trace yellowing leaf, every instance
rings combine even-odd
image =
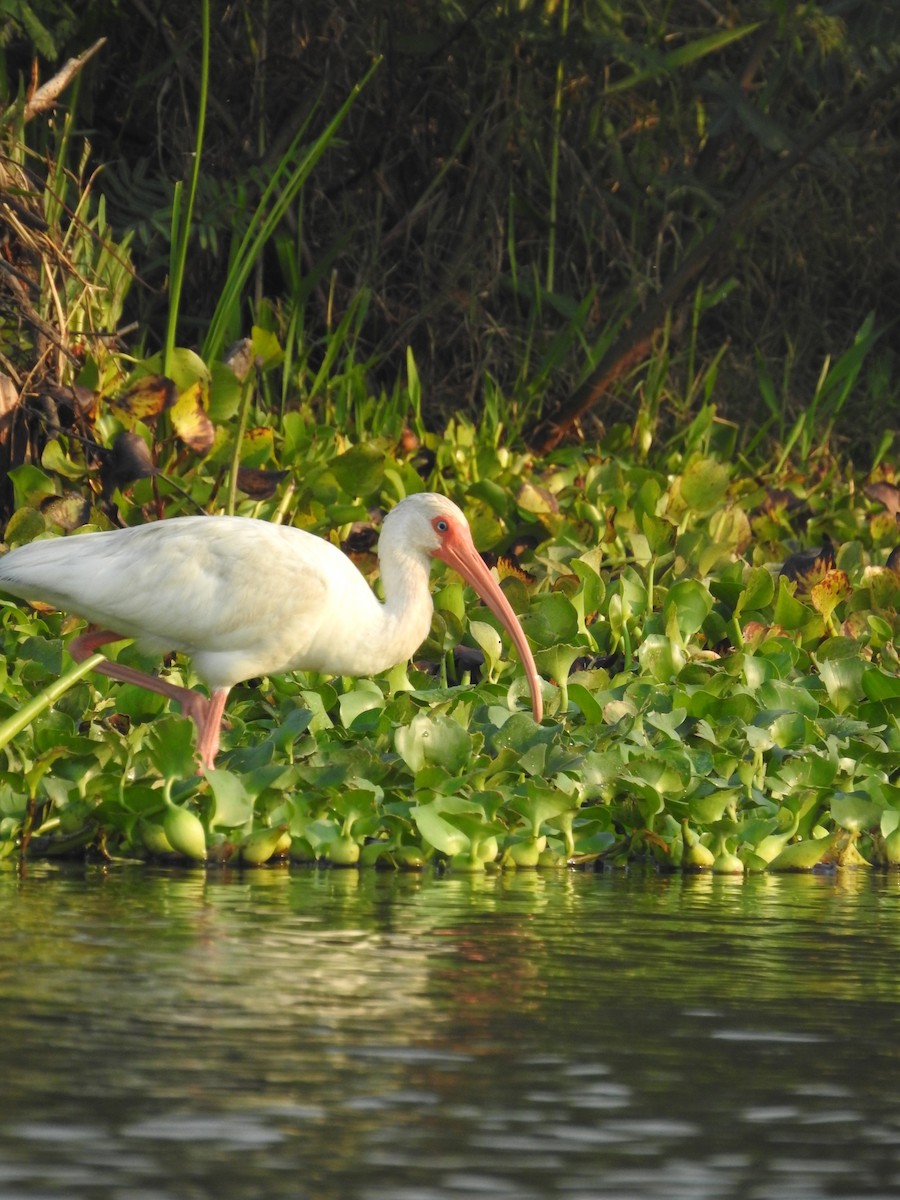
[[[516,502],[520,509],[525,512],[539,514],[555,514],[559,512],[559,504],[555,497],[548,489],[526,482],[518,490],[516,496]]]
[[[162,375],[148,375],[137,380],[117,397],[109,401],[109,409],[124,425],[128,426],[154,419],[162,412],[172,407],[175,401],[176,387],[172,380]]]
[[[499,556],[496,563],[496,568],[498,576],[501,582],[512,577],[524,583],[535,583],[536,577],[525,570],[515,561],[511,557]]]
[[[821,615],[827,619],[839,602],[850,595],[850,584],[848,576],[843,570],[834,569],[827,572],[820,581],[810,589],[810,599],[813,606]]]
[[[171,412],[172,424],[180,439],[191,449],[202,456],[208,453],[214,443],[215,429],[206,412],[209,390],[208,381],[199,379],[181,392]]]
[[[240,458],[241,464],[246,467],[253,468],[262,467],[272,454],[274,443],[274,432],[271,428],[263,426],[251,428],[245,432],[242,440]]]

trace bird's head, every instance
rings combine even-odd
[[[445,497],[435,493],[417,493],[402,500],[385,516],[382,536],[428,556],[441,558],[455,566],[447,556],[448,548],[452,553],[453,547],[473,546],[468,521],[458,506]]]
[[[501,621],[511,636],[527,675],[531,691],[535,721],[542,720],[542,701],[539,678],[533,656],[518,619],[500,587],[474,546],[468,522],[463,512],[449,499],[434,493],[419,493],[401,500],[385,517],[382,535],[387,534],[389,542],[443,561],[460,574],[475,590],[486,605]]]

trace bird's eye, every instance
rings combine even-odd
[[[449,522],[443,518],[436,518],[433,522],[433,527],[437,533],[444,534],[449,532]]]

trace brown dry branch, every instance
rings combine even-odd
[[[107,38],[102,36],[90,48],[74,58],[70,58],[52,78],[35,90],[27,100],[24,109],[24,119],[27,123],[36,116],[53,107],[60,95],[86,65],[102,48],[106,44]],[[6,119],[8,122],[12,118],[8,112]]]

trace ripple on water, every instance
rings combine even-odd
[[[896,1086],[896,971],[900,924],[895,881],[882,876],[824,880],[753,879],[720,888],[716,881],[613,874],[442,881],[322,872],[225,874],[111,872],[101,877],[49,872],[18,880],[0,876],[0,976],[0,1200],[165,1200],[209,1194],[228,1200],[449,1200],[486,1195],[529,1200],[870,1200],[900,1192],[900,1095]]]

